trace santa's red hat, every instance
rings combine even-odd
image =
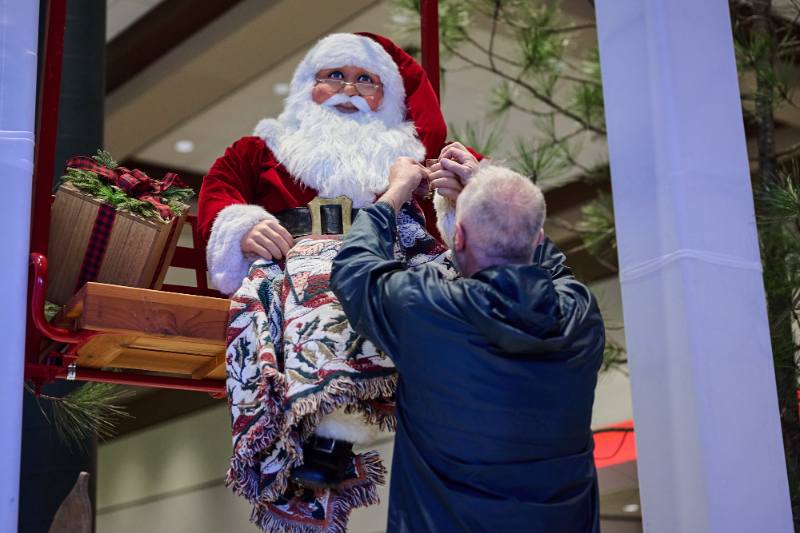
[[[356,34],[370,39],[378,43],[391,57],[397,66],[403,81],[405,96],[406,119],[414,122],[418,134],[426,149],[426,158],[438,158],[440,152],[444,145],[447,135],[447,128],[440,108],[440,104],[423,68],[407,53],[396,45],[389,39],[372,33],[361,32]]]

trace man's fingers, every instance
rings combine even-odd
[[[447,198],[451,200],[456,200],[460,194],[461,191],[450,188],[438,188],[437,191],[440,195]]]
[[[437,179],[441,177],[448,177],[457,178],[453,172],[446,170],[439,164],[437,169],[433,170],[432,168],[429,175],[429,179]]]
[[[442,177],[442,178],[431,180],[430,183],[431,186],[437,189],[445,188],[460,191],[463,189],[463,186],[459,180],[454,177]]]
[[[466,147],[462,144],[458,142],[453,142],[443,148],[440,154],[439,158],[441,159],[444,157],[453,157],[450,153],[451,151],[456,150],[463,151],[468,153]]]
[[[459,163],[463,163],[468,160],[475,159],[473,155],[462,146],[449,145],[443,149],[439,159],[440,161],[456,159]]]
[[[470,173],[470,169],[466,166],[454,161],[447,159],[443,159],[441,162],[442,166],[447,170],[459,176],[463,180],[468,178]]]

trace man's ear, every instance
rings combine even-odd
[[[538,238],[536,244],[537,248],[542,242],[544,237],[544,232],[543,228],[540,230]]]
[[[460,222],[456,222],[454,225],[453,243],[454,249],[459,251],[463,251],[465,244],[465,234],[463,226]]]

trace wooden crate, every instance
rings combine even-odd
[[[181,216],[166,222],[156,215],[148,219],[118,210],[96,282],[133,287],[160,289],[188,212],[188,206],[184,206]],[[50,238],[48,257],[50,272],[47,300],[58,305],[64,305],[73,295],[94,224],[101,204],[100,200],[82,192],[69,183],[60,187],[52,207]],[[175,230],[158,278],[154,279],[173,225]]]
[[[63,308],[52,322],[56,327],[73,330],[86,329],[111,333],[90,339],[78,352],[77,367],[96,369],[108,367],[189,375],[196,379],[225,380],[226,333],[230,300],[94,283],[87,283]]]

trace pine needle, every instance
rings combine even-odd
[[[116,384],[89,382],[60,398],[42,395],[38,398],[50,401],[52,422],[59,438],[70,450],[75,446],[86,453],[86,441],[92,438],[95,434],[102,439],[113,436],[116,424],[119,418],[132,416],[121,406],[112,404],[116,400],[134,395],[132,391],[123,388]],[[50,418],[40,404],[41,411],[50,422]],[[26,382],[25,387],[30,392],[34,392]]]

